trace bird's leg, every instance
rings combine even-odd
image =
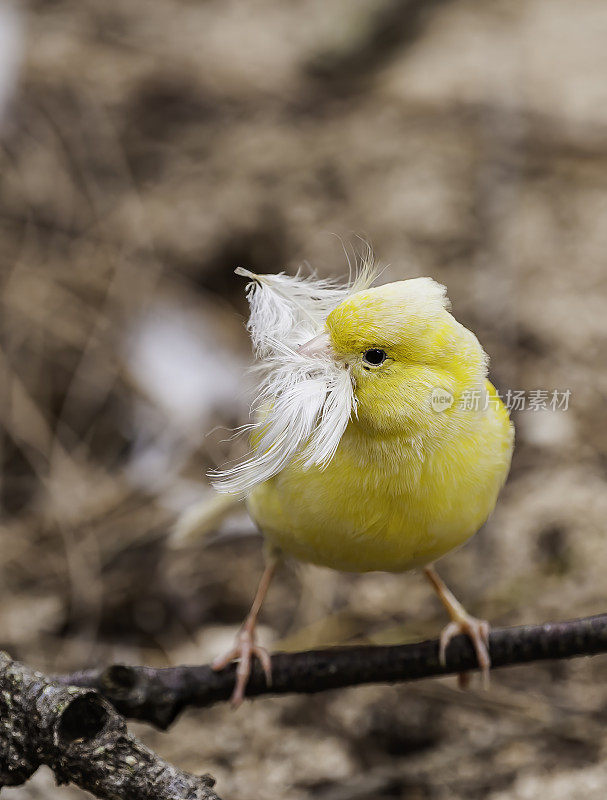
[[[489,640],[489,622],[471,617],[435,571],[431,564],[424,569],[424,573],[434,588],[452,620],[442,631],[440,639],[439,661],[444,666],[446,662],[446,651],[449,643],[453,637],[459,634],[465,634],[469,636],[475,649],[484,687],[488,687],[489,680],[490,660],[488,648]],[[460,687],[464,687],[467,683],[467,674],[462,672],[459,676]]]
[[[270,655],[267,650],[256,643],[256,630],[257,619],[271,582],[273,576],[280,559],[273,555],[268,558],[250,610],[237,635],[234,647],[224,655],[217,658],[212,662],[212,668],[217,671],[224,668],[235,659],[239,660],[236,672],[236,681],[231,700],[233,707],[237,707],[243,702],[246,687],[251,671],[253,656],[259,658],[266,677],[267,684],[271,685],[272,680]]]

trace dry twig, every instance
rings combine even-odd
[[[107,701],[89,689],[72,687],[59,684],[0,653],[0,787],[22,785],[43,763],[52,769],[59,783],[74,783],[99,798],[144,800],[219,800],[211,788],[214,782],[208,775],[198,777],[184,772],[165,761],[129,734],[124,720]]]
[[[476,659],[471,643],[466,636],[457,636],[449,645],[445,666],[440,665],[438,640],[395,646],[356,646],[292,653],[278,653],[272,656],[273,682],[267,687],[261,666],[256,663],[247,688],[247,696],[266,694],[309,693],[360,684],[385,682],[396,683],[476,669]],[[235,671],[233,666],[216,673],[207,665],[155,669],[150,667],[114,665],[102,670],[92,670],[59,677],[61,683],[96,689],[127,717],[149,722],[165,730],[185,707],[205,707],[229,698],[233,690]],[[559,659],[607,652],[607,614],[569,621],[492,630],[490,637],[490,652],[493,668],[551,659]]]

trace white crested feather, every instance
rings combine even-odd
[[[237,273],[253,279],[246,289],[251,309],[248,327],[263,378],[253,409],[256,420],[245,428],[250,431],[254,449],[240,462],[228,468],[211,473],[214,487],[220,492],[246,492],[279,472],[295,459],[306,469],[316,466],[324,468],[332,458],[355,408],[355,398],[349,368],[329,357],[307,356],[298,351],[299,346],[323,331],[329,313],[349,296],[368,287],[374,278],[375,271],[370,260],[364,263],[355,278],[346,284],[297,275],[293,277],[283,274],[258,276],[239,267]]]
[[[247,327],[250,333],[255,353],[258,358],[263,358],[274,353],[276,341],[297,347],[321,331],[331,310],[352,294],[369,286],[374,278],[375,270],[372,262],[369,258],[361,266],[353,280],[345,284],[330,279],[319,279],[313,276],[304,277],[299,273],[293,277],[283,273],[264,275],[257,275],[241,267],[235,270],[236,274],[252,279],[246,290],[250,308],[250,315]]]

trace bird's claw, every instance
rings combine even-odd
[[[235,685],[231,700],[233,708],[239,707],[244,700],[246,687],[251,673],[252,663],[254,657],[258,658],[262,666],[268,687],[272,685],[272,677],[271,658],[269,652],[263,647],[257,644],[254,628],[245,625],[238,634],[234,647],[224,655],[217,658],[211,664],[212,669],[216,671],[222,670],[234,660],[238,660]]]
[[[489,635],[490,627],[487,621],[466,615],[460,619],[450,622],[443,630],[440,637],[439,660],[442,666],[446,666],[446,652],[451,639],[457,635],[464,634],[470,638],[476,653],[478,664],[481,674],[483,688],[488,688],[491,663],[489,653]],[[467,673],[463,673],[458,676],[461,689],[465,687],[468,681]]]

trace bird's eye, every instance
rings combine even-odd
[[[363,353],[363,361],[368,364],[374,366],[378,366],[382,364],[387,358],[387,354],[384,350],[377,348],[369,349]]]

